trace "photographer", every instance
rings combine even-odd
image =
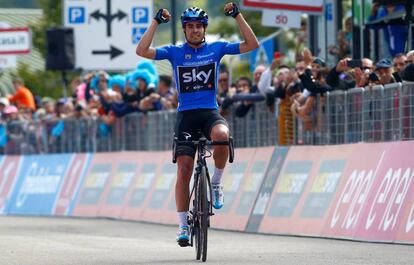
[[[279,99],[278,124],[278,133],[279,137],[278,142],[279,145],[289,145],[294,143],[294,133],[293,129],[294,125],[294,119],[290,110],[292,103],[291,96],[295,94],[294,88],[298,86],[297,78],[296,74],[292,73],[287,66],[280,66],[280,58],[274,58],[270,67],[267,68],[261,75],[258,85],[259,91],[266,96],[268,106],[270,105],[271,111],[276,97]],[[279,68],[274,79],[272,84],[272,71],[277,68]]]
[[[303,102],[295,100],[292,105],[291,110],[294,115],[299,116],[303,119],[304,123],[304,128],[307,130],[312,130],[314,126],[312,122],[312,113],[315,105],[316,99],[318,95],[323,96],[326,92],[331,90],[331,88],[326,82],[326,78],[329,72],[323,67],[324,63],[321,59],[317,58],[313,58],[309,50],[306,49],[304,52],[304,58],[305,68],[298,72],[299,78],[305,89],[309,91],[310,95],[305,98]],[[316,68],[315,64],[320,65]]]
[[[346,90],[357,87],[365,87],[369,82],[369,76],[373,71],[373,63],[371,59],[365,58],[361,60],[351,60],[350,58],[346,58],[339,61],[336,67],[332,68],[328,75],[326,79],[327,84],[334,90]],[[350,70],[350,68],[354,70],[355,77],[349,81],[347,78],[346,72]]]

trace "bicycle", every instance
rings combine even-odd
[[[214,215],[211,201],[212,195],[212,191],[210,179],[206,162],[206,158],[212,157],[211,151],[206,147],[218,145],[229,145],[229,163],[232,163],[234,159],[234,150],[232,137],[229,138],[229,141],[210,141],[203,137],[196,141],[179,141],[175,136],[173,146],[173,163],[176,163],[176,146],[179,144],[194,144],[197,148],[197,157],[196,166],[194,174],[194,180],[189,199],[189,203],[194,193],[192,209],[188,212],[188,220],[190,235],[189,247],[195,245],[196,255],[196,259],[205,262],[207,258],[207,243],[208,229],[210,226],[210,216]],[[207,156],[206,153],[210,153]]]

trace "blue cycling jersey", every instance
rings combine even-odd
[[[156,53],[155,60],[159,60],[168,59],[172,64],[174,76],[178,92],[178,111],[197,109],[218,109],[217,99],[216,101],[218,75],[219,71],[218,67],[222,57],[227,54],[240,54],[240,43],[231,43],[220,41],[212,43],[205,43],[199,48],[192,48],[187,43],[178,46],[170,45],[155,49]]]

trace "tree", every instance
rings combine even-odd
[[[33,31],[33,43],[35,47],[39,50],[45,58],[46,52],[46,30],[52,27],[57,26],[62,26],[62,12],[63,8],[62,5],[63,1],[47,0],[37,0],[40,7],[43,11],[43,18],[38,24],[32,25]]]
[[[23,64],[19,64],[17,70],[17,75],[24,79],[28,87],[30,88],[34,95],[55,97],[56,98],[62,96],[63,86],[59,72],[42,70],[31,71],[27,65]],[[35,25],[30,25],[33,33],[33,46],[42,54],[45,59],[46,55],[46,30],[49,28],[62,25],[62,1],[48,0],[37,0],[38,5],[43,11],[43,19]],[[69,77],[73,77],[76,73],[72,73]]]

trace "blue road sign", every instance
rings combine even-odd
[[[69,23],[72,24],[78,24],[85,23],[85,8],[83,7],[70,7],[68,10],[69,15],[68,13]]]
[[[140,27],[136,27],[132,29],[132,42],[133,44],[137,44],[140,40],[144,34],[147,28]]]
[[[134,7],[132,10],[132,17],[133,23],[139,24],[142,23],[149,23],[149,11],[148,7]]]

